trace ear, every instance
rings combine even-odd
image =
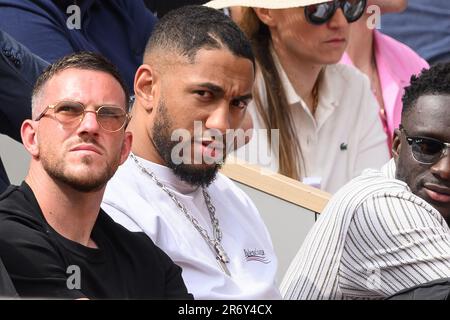
[[[39,153],[38,138],[37,129],[38,123],[37,121],[29,120],[30,119],[23,121],[21,128],[21,135],[22,141],[24,146],[31,155],[33,157],[39,157]]]
[[[132,134],[131,132],[125,132],[124,135],[124,139],[121,150],[120,161],[120,165],[124,163],[128,157],[129,154],[131,150],[132,142],[133,139]]]
[[[392,147],[392,154],[395,161],[397,161],[398,158],[400,154],[401,148],[401,133],[399,129],[395,129],[394,134],[393,142]]]
[[[253,8],[254,11],[258,18],[266,25],[270,27],[272,27],[276,25],[275,20],[273,14],[273,10],[264,8]]]
[[[273,16],[273,10],[264,8],[252,8],[259,20],[261,20],[261,22],[270,27],[273,27],[275,24],[275,20]]]
[[[146,64],[142,64],[136,72],[134,82],[134,87],[136,99],[147,111],[151,112],[153,108],[154,95],[154,91],[155,78],[156,74],[150,65]]]

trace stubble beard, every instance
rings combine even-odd
[[[102,189],[115,173],[119,165],[120,155],[116,157],[99,170],[93,170],[89,168],[93,161],[92,156],[83,156],[80,160],[81,163],[86,170],[83,174],[79,174],[79,172],[72,172],[66,162],[62,160],[58,160],[51,157],[43,156],[41,155],[40,160],[44,169],[49,176],[56,181],[66,185],[77,191],[86,193],[98,191],[98,190]]]

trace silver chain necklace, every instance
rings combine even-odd
[[[212,225],[214,240],[210,237],[206,229],[201,227],[197,219],[190,214],[185,206],[181,203],[173,192],[167,188],[167,186],[160,181],[153,172],[145,169],[134,154],[130,153],[130,157],[134,160],[136,164],[142,172],[149,176],[156,184],[159,187],[167,194],[200,234],[207,244],[215,256],[216,260],[224,273],[231,276],[226,264],[230,261],[228,256],[221,243],[222,237],[222,233],[219,226],[219,222],[215,215],[215,208],[211,201],[210,196],[206,190],[202,188],[204,198],[210,217]]]

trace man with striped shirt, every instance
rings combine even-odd
[[[433,66],[430,70],[424,70],[419,77],[413,76],[403,98],[402,124],[395,132],[393,144],[393,159],[383,167],[381,171],[368,170],[345,186],[333,197],[308,235],[286,274],[281,285],[281,291],[285,299],[379,299],[387,297],[403,289],[437,279],[450,277],[450,75],[450,63]]]

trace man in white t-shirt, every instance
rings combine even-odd
[[[249,198],[226,177],[217,172],[226,150],[226,130],[239,128],[245,116],[247,104],[251,101],[255,66],[250,44],[235,24],[219,11],[201,6],[179,8],[163,17],[153,32],[146,50],[143,64],[136,73],[135,86],[136,99],[129,128],[134,137],[132,154],[108,184],[102,207],[115,220],[132,231],[143,231],[183,269],[182,275],[189,291],[198,299],[281,299],[275,280],[277,261],[268,232],[256,208]]]

